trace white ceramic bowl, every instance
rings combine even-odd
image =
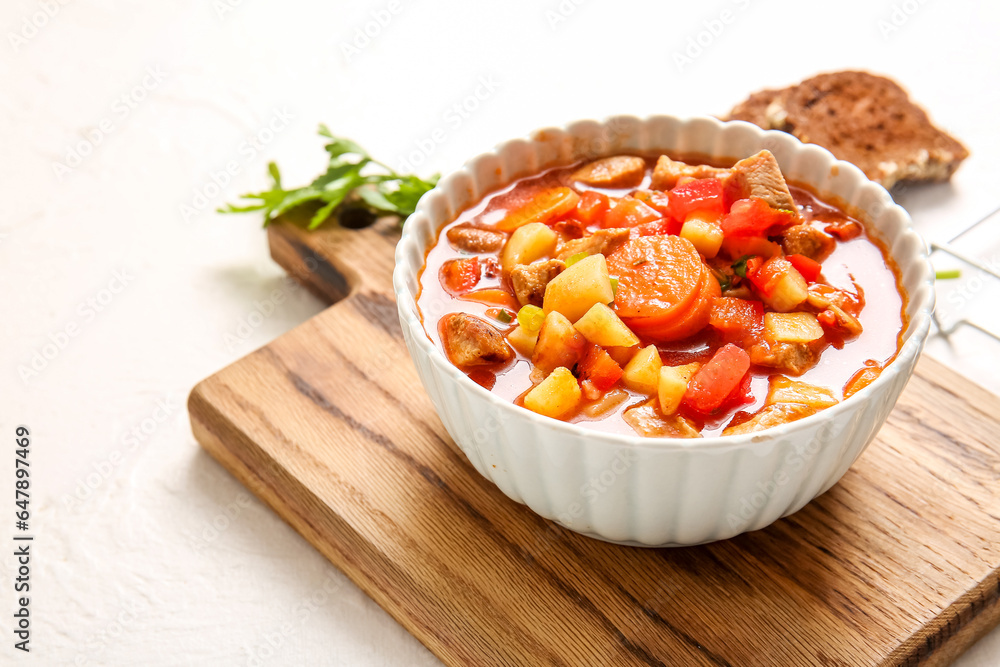
[[[537,132],[530,138],[508,141],[450,174],[421,199],[416,211],[406,222],[396,252],[394,287],[404,336],[419,375],[444,424],[476,469],[514,500],[574,531],[613,542],[642,546],[681,546],[719,540],[762,528],[794,512],[834,485],[876,436],[910,376],[927,336],[934,299],[933,274],[925,242],[912,228],[910,218],[882,187],[868,180],[860,170],[817,146],[802,144],[792,136],[739,122],[654,116],[649,118],[615,117],[602,122],[588,120]],[[415,302],[419,270],[442,225],[491,192],[547,168],[620,153],[696,153],[725,158],[743,158],[764,148],[771,150],[788,179],[809,184],[823,197],[831,196],[855,208],[884,241],[899,266],[908,296],[908,324],[899,355],[871,385],[839,404],[802,420],[753,434],[699,439],[648,439],[637,436],[609,435],[541,416],[503,400],[476,384],[450,363],[425,334]]]

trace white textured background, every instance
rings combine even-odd
[[[320,121],[361,143],[395,166],[424,144],[420,173],[449,169],[500,140],[575,118],[620,113],[721,114],[755,88],[790,84],[821,70],[862,67],[894,76],[974,153],[951,184],[909,191],[901,199],[926,235],[945,240],[1000,204],[998,5],[985,3],[900,0],[824,3],[728,0],[700,3],[563,1],[484,3],[420,0],[345,2],[239,0],[77,1],[4,0],[0,13],[0,439],[0,489],[13,488],[13,427],[22,422],[33,428],[33,639],[30,657],[12,650],[11,492],[0,490],[0,658],[41,664],[432,665],[436,659],[198,448],[190,432],[183,402],[194,383],[316,313],[324,305],[290,283],[271,261],[257,217],[224,217],[211,211],[239,193],[264,186],[267,159],[278,159],[289,185],[305,181],[321,170],[324,155],[314,130]],[[1000,394],[1000,344],[968,328],[951,340],[933,339],[929,352]],[[967,269],[962,278],[940,288],[941,309],[949,319],[975,314],[986,323],[1000,294]],[[1000,264],[1000,219],[962,243],[966,250]],[[681,68],[674,58],[725,9],[733,19]],[[961,667],[1000,665],[999,630],[960,659]],[[349,59],[344,49],[374,14],[392,18]],[[26,380],[18,372],[53,339],[64,343]],[[231,161],[240,171],[220,192],[211,179]],[[448,110],[479,92],[466,118]],[[90,136],[80,161],[67,155]],[[426,143],[438,127],[445,140]]]

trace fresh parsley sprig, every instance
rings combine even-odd
[[[385,164],[374,159],[357,142],[333,135],[327,127],[321,124],[317,133],[330,140],[323,146],[329,155],[329,164],[326,171],[306,186],[287,190],[282,185],[280,171],[274,162],[268,163],[268,170],[274,184],[271,190],[241,195],[242,199],[258,201],[248,205],[227,205],[217,211],[224,213],[241,213],[264,211],[264,227],[282,214],[305,204],[320,204],[307,227],[314,230],[336,213],[342,221],[350,211],[367,210],[368,215],[393,214],[405,218],[413,212],[420,197],[436,185],[439,175],[435,174],[426,180],[414,175],[399,174]]]

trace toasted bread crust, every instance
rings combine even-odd
[[[906,91],[892,80],[861,71],[842,71],[815,76],[789,88],[756,92],[731,110],[728,118],[751,122],[765,129],[783,130],[808,143],[815,143],[828,149],[838,158],[854,163],[871,179],[889,188],[902,181],[947,181],[969,153],[961,143],[932,124],[924,110],[910,101]]]

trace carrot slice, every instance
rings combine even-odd
[[[468,292],[458,297],[460,299],[493,306],[499,306],[504,307],[516,312],[522,307],[514,295],[505,290],[499,289],[482,289],[477,291]]]
[[[557,187],[543,190],[534,195],[530,200],[520,207],[508,213],[497,225],[497,230],[509,232],[530,223],[537,222],[546,223],[575,209],[580,200],[580,196],[569,187]]]
[[[607,258],[610,274],[619,279],[614,305],[615,312],[637,333],[657,341],[665,342],[685,337],[707,324],[712,298],[719,295],[719,288],[693,245],[688,240],[675,236],[649,236],[632,239],[623,244]]]

